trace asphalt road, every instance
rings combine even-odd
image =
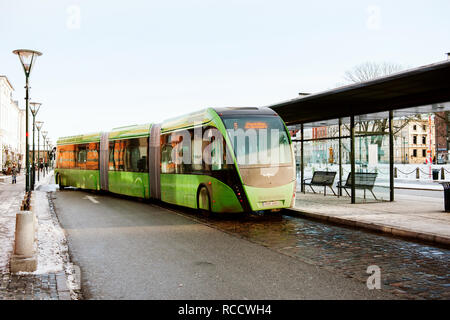
[[[55,192],[55,206],[61,225],[65,229],[74,263],[80,266],[84,298],[91,299],[384,299],[395,299],[395,296],[381,290],[368,290],[366,284],[306,263],[251,242],[197,222],[185,216],[152,204],[105,195],[94,194],[81,191],[68,190]]]

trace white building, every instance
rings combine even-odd
[[[25,110],[19,108],[18,102],[12,99],[13,87],[6,76],[0,75],[0,170],[4,169],[10,166],[14,163],[23,167],[24,163],[25,145]]]

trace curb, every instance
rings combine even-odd
[[[344,225],[356,228],[366,229],[378,232],[380,232],[403,238],[420,240],[439,244],[447,248],[450,248],[450,237],[448,237],[427,233],[418,232],[391,226],[348,219],[316,213],[307,212],[291,208],[285,208],[285,213],[292,216],[307,217],[317,220],[326,221],[336,224]]]
[[[64,271],[63,271],[56,274],[56,285],[58,293],[59,300],[71,300],[70,291],[67,285],[67,279]]]

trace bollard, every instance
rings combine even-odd
[[[416,179],[420,179],[420,173],[419,168],[416,168]]]
[[[37,268],[37,260],[34,249],[35,237],[35,218],[33,213],[29,211],[22,211],[16,214],[16,220],[15,241],[14,254],[11,258],[10,265],[10,270],[12,273],[23,272],[34,272]]]
[[[445,172],[444,174],[445,171],[443,166],[441,169],[441,180],[445,180]]]

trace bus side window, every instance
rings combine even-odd
[[[76,145],[76,167],[79,169],[86,169],[86,163],[87,155],[86,144]]]
[[[114,145],[115,145],[113,141],[110,141],[109,144],[109,169],[110,171],[114,171],[115,170],[114,155]]]
[[[175,169],[174,165],[172,161],[172,151],[171,138],[170,134],[165,134],[167,135],[161,135],[161,173],[174,173]]]

